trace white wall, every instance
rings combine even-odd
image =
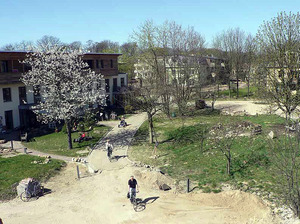
[[[121,78],[124,78],[124,85],[127,86],[128,84],[128,75],[125,73],[121,73],[123,74],[119,74],[116,76],[103,77],[106,79],[109,79],[109,83],[110,87],[109,89],[109,93],[106,94],[109,94],[109,98],[112,103],[113,91],[113,79],[116,78],[117,78],[117,86],[120,87],[121,87]]]
[[[18,106],[20,105],[19,102],[19,92],[18,87],[24,86],[24,84],[20,83],[19,84],[1,85],[0,86],[0,115],[2,118],[2,123],[4,127],[5,125],[5,111],[13,110],[13,118],[14,128],[19,127],[20,125],[19,111]],[[3,99],[3,88],[11,88],[11,97],[12,101],[8,102],[4,102]],[[32,87],[26,87],[27,101],[28,104],[33,103],[34,103],[34,100],[33,93],[29,91],[32,90]]]

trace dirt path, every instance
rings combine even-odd
[[[115,127],[107,137],[113,140],[115,149],[113,153],[115,159],[110,164],[100,143],[99,149],[95,150],[88,159],[90,164],[101,171],[94,175],[87,175],[84,166],[80,168],[82,175],[86,177],[76,181],[75,163],[69,163],[60,175],[53,178],[44,186],[53,192],[32,202],[25,203],[17,199],[0,204],[0,216],[6,224],[32,223],[55,224],[127,224],[144,223],[171,224],[175,223],[228,224],[246,224],[256,223],[267,224],[280,223],[271,216],[270,211],[256,196],[238,191],[227,191],[216,194],[193,193],[187,194],[179,194],[174,188],[166,193],[157,189],[156,181],[162,181],[172,185],[171,179],[147,168],[134,167],[126,157],[127,148],[133,134],[143,120],[145,115],[141,114],[129,118],[127,122],[132,125],[124,129],[119,129]],[[127,189],[127,181],[133,173],[140,184],[140,192],[137,196],[145,202],[146,206],[142,212],[135,212],[126,197]]]

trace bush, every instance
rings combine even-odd
[[[212,189],[211,191],[210,187],[204,187],[202,191],[204,192],[202,193],[211,193]]]
[[[78,124],[77,130],[80,132],[84,132],[85,130],[85,125],[83,121],[80,121]]]
[[[124,109],[126,114],[130,114],[133,113],[133,106],[130,105],[126,105]]]
[[[62,132],[67,134],[67,130],[66,123],[65,123],[62,128],[61,130]]]
[[[94,127],[96,123],[96,119],[95,114],[94,114],[91,112],[87,112],[84,117],[84,127],[85,129],[89,129],[91,127],[92,130],[93,128]]]

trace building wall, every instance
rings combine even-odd
[[[122,73],[117,75],[111,76],[106,76],[103,78],[108,79],[109,79],[109,92],[106,92],[107,96],[108,95],[110,102],[113,102],[113,96],[115,93],[113,91],[113,79],[116,78],[117,78],[117,86],[120,87],[121,87],[121,78],[124,78],[124,85],[127,86],[128,86],[128,74],[124,73]]]
[[[4,126],[6,125],[5,120],[5,111],[13,110],[13,122],[14,128],[19,127],[20,125],[19,110],[18,106],[20,105],[19,96],[19,87],[25,86],[24,84],[20,83],[16,84],[14,84],[0,85],[0,115],[2,118],[2,125]],[[32,87],[26,87],[26,91],[27,103],[30,104],[34,103],[33,93],[30,91],[32,91]],[[4,102],[3,95],[3,88],[11,88],[11,101],[9,102]]]

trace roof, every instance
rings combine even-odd
[[[118,53],[102,53],[90,52],[86,52],[88,53],[84,53],[84,55],[117,55],[119,56],[123,54]],[[33,51],[0,51],[0,53],[33,53]]]

